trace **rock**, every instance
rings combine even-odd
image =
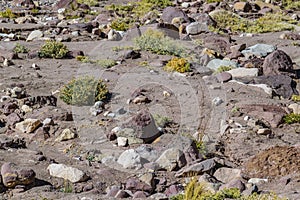
[[[112,29],[108,32],[108,40],[113,41],[118,41],[122,40],[122,35],[118,32]]]
[[[131,178],[127,180],[125,188],[127,189],[125,190],[129,190],[134,192],[137,191],[142,191],[149,192],[149,193],[153,191],[153,188],[149,185],[145,183],[144,183],[139,180],[135,178]]]
[[[254,77],[258,76],[259,70],[260,69],[254,68],[236,68],[228,71],[227,72],[231,74],[233,78],[237,78],[250,77]]]
[[[142,191],[138,191],[134,193],[132,198],[135,199],[146,199],[147,196],[145,192]]]
[[[174,196],[181,192],[182,190],[183,192],[183,187],[181,187],[178,185],[172,185],[166,189],[164,193],[169,197]]]
[[[22,105],[21,110],[26,113],[32,112],[33,109],[29,106],[27,105]]]
[[[183,152],[180,150],[175,148],[171,148],[163,152],[162,154],[156,161],[161,168],[166,170],[169,171],[177,170],[181,168],[186,165],[186,161]]]
[[[115,198],[126,198],[130,197],[130,195],[127,191],[123,190],[119,190],[115,196]]]
[[[241,178],[241,171],[240,169],[236,169],[224,167],[217,169],[215,173],[214,172],[214,177],[216,178],[220,181],[224,183],[227,183],[237,178]]]
[[[282,121],[283,116],[284,116],[287,114],[284,108],[274,105],[254,104],[246,105],[240,106],[240,110],[250,116],[257,119],[262,120],[267,123],[267,124],[273,128],[276,128]]]
[[[8,115],[6,120],[8,125],[14,125],[22,120],[20,116],[16,113],[12,113]]]
[[[161,18],[165,23],[171,23],[174,18],[177,17],[184,19],[185,22],[190,22],[189,18],[185,12],[178,8],[172,7],[166,7],[163,11]]]
[[[149,162],[141,157],[134,149],[129,149],[125,151],[119,156],[119,157],[117,161],[120,164],[125,168],[128,169],[141,169],[144,163]]]
[[[220,105],[224,102],[220,97],[217,97],[212,100],[212,104],[216,105],[214,106],[219,106]]]
[[[203,32],[207,32],[209,31],[208,26],[207,24],[198,22],[193,22],[187,26],[186,29],[187,34],[194,35],[199,34]]]
[[[253,185],[258,185],[263,183],[267,183],[268,181],[268,179],[256,178],[250,178],[248,181],[248,183],[255,184]]]
[[[142,175],[139,177],[139,181],[140,180],[144,183],[145,183],[150,186],[154,187],[155,186],[154,173],[146,173]]]
[[[17,109],[20,107],[15,103],[7,103],[6,105],[5,103],[3,110],[2,109],[3,114],[8,115],[12,113]]]
[[[28,185],[32,184],[35,180],[35,172],[31,169],[20,169],[18,170],[16,169],[14,164],[12,163],[4,163],[1,168],[1,171],[2,181],[4,185],[4,186],[9,187],[9,188],[14,187],[17,185]]]
[[[271,129],[265,128],[260,128],[257,130],[257,134],[262,135],[268,135],[272,133]]]
[[[118,146],[123,147],[127,146],[128,144],[128,139],[125,137],[119,137],[118,136],[117,141]]]
[[[35,131],[41,124],[41,121],[38,119],[25,119],[25,120],[16,124],[16,129],[24,133],[31,133]]]
[[[82,171],[76,168],[70,167],[63,164],[50,164],[47,168],[47,170],[49,170],[50,175],[58,178],[62,178],[68,180],[73,183],[81,182],[87,180],[88,178],[88,176]]]
[[[158,155],[158,153],[153,147],[143,144],[141,145],[135,149],[138,154],[143,158],[151,162],[153,162],[157,159]]]
[[[107,188],[107,192],[106,196],[111,197],[115,197],[118,192],[120,191],[120,187],[115,185],[114,184],[111,188]]]
[[[288,76],[284,75],[274,75],[272,76],[260,76],[253,79],[255,80],[253,80],[255,84],[265,84],[271,87],[277,96],[285,98],[287,99],[292,97],[291,96],[294,94],[297,94],[298,92],[296,88],[296,84],[294,80]]]
[[[132,100],[133,103],[135,104],[139,104],[148,103],[149,101],[148,97],[140,95],[140,96],[137,97]]]
[[[167,195],[162,193],[156,193],[152,195],[148,198],[150,199],[159,200],[168,199]]]
[[[31,32],[28,36],[26,40],[27,42],[30,41],[37,40],[43,37],[43,32],[39,30],[35,30]]]
[[[238,11],[249,12],[252,10],[252,5],[251,7],[250,3],[246,2],[236,2],[233,6],[234,9]]]
[[[222,73],[218,73],[216,76],[219,81],[219,82],[224,83],[230,81],[232,79],[232,75],[230,73],[226,72],[220,72]]]
[[[257,44],[252,46],[251,46],[242,51],[242,54],[248,59],[252,56],[261,57],[265,57],[269,54],[276,50],[276,47],[272,45],[262,44]]]
[[[219,181],[214,177],[206,173],[205,173],[199,177],[198,182],[201,183],[205,184],[208,187],[206,187],[208,191],[210,191],[214,193],[217,192],[217,191],[221,184],[221,182]]]
[[[284,51],[280,50],[277,50],[267,56],[264,61],[263,66],[263,74],[266,75],[276,75],[288,73],[294,73],[293,70],[293,63],[291,59]]]
[[[73,139],[77,137],[77,134],[73,132],[69,129],[64,129],[62,132],[55,140],[57,142],[65,141]]]
[[[298,114],[300,114],[300,104],[294,103],[292,105],[291,103],[288,107],[288,108],[293,110],[293,113]]]
[[[227,60],[215,59],[212,60],[208,63],[206,67],[211,69],[215,71],[220,67],[223,66],[229,66],[234,68],[238,67],[236,62]]]
[[[192,172],[196,174],[199,174],[208,173],[214,170],[217,165],[217,161],[216,163],[215,159],[211,158],[189,166],[187,166],[178,171],[175,176],[178,177],[179,177]]]
[[[219,190],[223,190],[227,188],[228,189],[234,188],[238,188],[240,192],[243,192],[246,188],[245,184],[240,180],[238,179],[234,179],[225,184],[221,186]]]
[[[50,118],[46,118],[42,123],[44,127],[45,126],[54,125],[54,121]]]

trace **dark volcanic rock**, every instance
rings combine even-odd
[[[266,75],[277,75],[285,73],[291,73],[293,69],[293,63],[291,59],[284,51],[280,50],[277,50],[272,53],[268,55],[265,59],[263,66],[263,74]]]

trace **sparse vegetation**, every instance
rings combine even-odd
[[[77,2],[81,4],[85,4],[89,6],[95,6],[99,4],[98,2],[100,1],[94,0],[77,0]]]
[[[76,79],[73,79],[63,87],[60,93],[60,97],[65,103],[73,105],[93,105],[96,101],[105,100],[108,98],[109,92],[105,83],[100,79],[98,80],[93,77],[88,76],[84,76]]]
[[[136,38],[135,43],[136,46],[142,50],[149,51],[156,54],[165,55],[171,55],[175,56],[182,57],[185,55],[185,49],[184,47],[179,45],[172,39],[166,36],[162,32],[151,29],[149,29],[140,37]]]
[[[232,33],[233,32],[262,33],[269,32],[274,32],[286,30],[294,30],[293,24],[297,24],[297,21],[292,19],[288,16],[284,14],[279,12],[275,13],[268,13],[263,16],[259,18],[254,20],[250,20],[245,18],[243,18],[236,14],[228,11],[223,10],[215,13],[211,16],[217,23],[217,28],[210,27],[211,30],[216,31],[221,31],[225,29],[229,29]]]
[[[111,28],[116,30],[119,31],[125,31],[132,27],[134,22],[134,20],[130,18],[127,17],[123,18],[119,17],[121,18],[117,18],[112,21],[110,27],[111,25]]]
[[[192,69],[190,69],[190,64],[185,58],[181,58],[175,57],[173,58],[168,62],[164,68],[165,71],[170,71],[168,72],[176,71],[181,73],[188,72]]]
[[[109,68],[114,66],[118,64],[117,63],[115,60],[111,59],[103,59],[93,60],[91,59],[87,56],[77,56],[76,59],[81,62],[86,63],[96,64],[97,65],[104,68]]]
[[[4,11],[0,12],[0,17],[5,18],[7,18],[12,19],[17,17],[12,11],[12,10],[8,8]]]
[[[235,68],[236,67],[230,66],[221,66],[219,67],[218,67],[216,71],[214,73],[216,74],[231,70]]]
[[[164,128],[165,127],[171,122],[173,121],[169,118],[165,116],[162,116],[158,114],[154,115],[153,117],[155,121],[157,126]]]
[[[53,58],[60,59],[66,57],[68,52],[70,51],[68,49],[63,43],[50,40],[48,40],[41,48],[39,52],[39,57],[44,58]]]
[[[300,123],[300,114],[290,113],[291,114],[287,114],[286,117],[285,115],[283,119],[285,123],[289,124]]]
[[[17,43],[14,49],[14,52],[17,53],[28,53],[28,49],[24,46],[18,43]]]
[[[72,193],[73,192],[73,188],[71,183],[69,183],[71,182],[65,179],[64,180],[64,185],[62,189],[61,187],[61,191],[65,193]]]
[[[299,102],[300,100],[300,95],[292,95],[291,99],[296,102]]]

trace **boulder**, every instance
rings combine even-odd
[[[156,161],[161,168],[167,170],[167,171],[171,171],[179,169],[186,165],[186,162],[185,157],[182,151],[178,149],[174,148],[170,148],[172,149],[168,149],[162,153],[162,154]]]
[[[82,171],[76,168],[70,167],[63,164],[57,164],[53,163],[48,166],[47,169],[49,171],[50,175],[58,178],[62,178],[68,180],[73,183],[81,182],[87,180],[88,178],[88,176]]]
[[[184,22],[190,22],[189,18],[185,12],[178,8],[172,7],[166,7],[163,11],[161,18],[165,23],[171,23],[173,19],[173,18],[178,17],[182,18],[186,21]]]
[[[41,124],[41,121],[38,119],[32,119],[28,118],[30,119],[25,119],[25,120],[16,124],[16,129],[24,133],[31,133],[35,131]]]

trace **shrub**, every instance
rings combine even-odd
[[[28,49],[24,46],[18,43],[17,43],[13,51],[16,53],[27,53],[28,51]]]
[[[48,40],[41,48],[39,52],[39,57],[46,58],[54,58],[58,59],[66,57],[69,51],[65,45],[63,43],[50,40]]]
[[[132,27],[134,21],[131,19],[127,17],[123,18],[117,18],[112,21],[110,27],[111,25],[111,28],[116,30],[119,31],[125,31]]]
[[[101,60],[96,60],[95,63],[100,66],[104,68],[109,68],[114,66],[118,63],[114,60],[112,59],[99,59]]]
[[[97,80],[93,77],[86,76],[75,79],[72,79],[69,83],[65,85],[61,91],[60,97],[65,103],[73,105],[91,105],[95,103],[96,101],[105,100],[108,98],[109,92],[106,85],[101,79]]]
[[[300,95],[292,95],[291,99],[296,102],[299,102],[300,100]]]
[[[13,13],[11,9],[7,8],[9,9],[7,9],[4,11],[0,12],[0,17],[5,18],[9,18],[10,19],[18,17]]]
[[[81,4],[85,4],[89,6],[94,6],[98,5],[98,2],[100,1],[94,0],[77,0],[77,2]]]
[[[292,24],[296,24],[297,22],[288,16],[284,14],[279,12],[275,13],[269,13],[259,18],[254,20],[250,20],[245,18],[243,18],[236,14],[228,11],[222,10],[224,11],[219,11],[215,13],[211,16],[217,23],[216,30],[214,27],[210,27],[211,30],[219,31],[223,29],[228,29],[229,27],[232,32],[237,32],[258,33],[273,32],[287,30],[293,30],[294,28]]]
[[[150,51],[150,52],[163,55],[170,55],[177,56],[181,57],[185,55],[185,48],[181,46],[176,44],[176,41],[170,38],[165,36],[162,32],[151,29],[148,29],[146,32],[139,37],[135,39],[135,43],[136,47],[141,49],[142,50]]]
[[[164,68],[164,70],[172,72],[172,71],[176,71],[181,73],[188,72],[192,69],[190,69],[190,64],[187,60],[183,58],[179,58],[175,57],[176,58],[173,58],[168,62]]]
[[[283,119],[285,123],[290,124],[296,123],[300,123],[300,114],[290,113],[292,114],[287,114],[286,117],[285,115]]]
[[[170,123],[172,122],[172,119],[168,118],[169,117],[158,115],[160,114],[156,114],[153,116],[157,126],[164,128],[165,127]]]
[[[216,71],[214,73],[216,74],[231,70],[235,68],[236,67],[230,66],[221,66],[219,67],[218,67]]]

